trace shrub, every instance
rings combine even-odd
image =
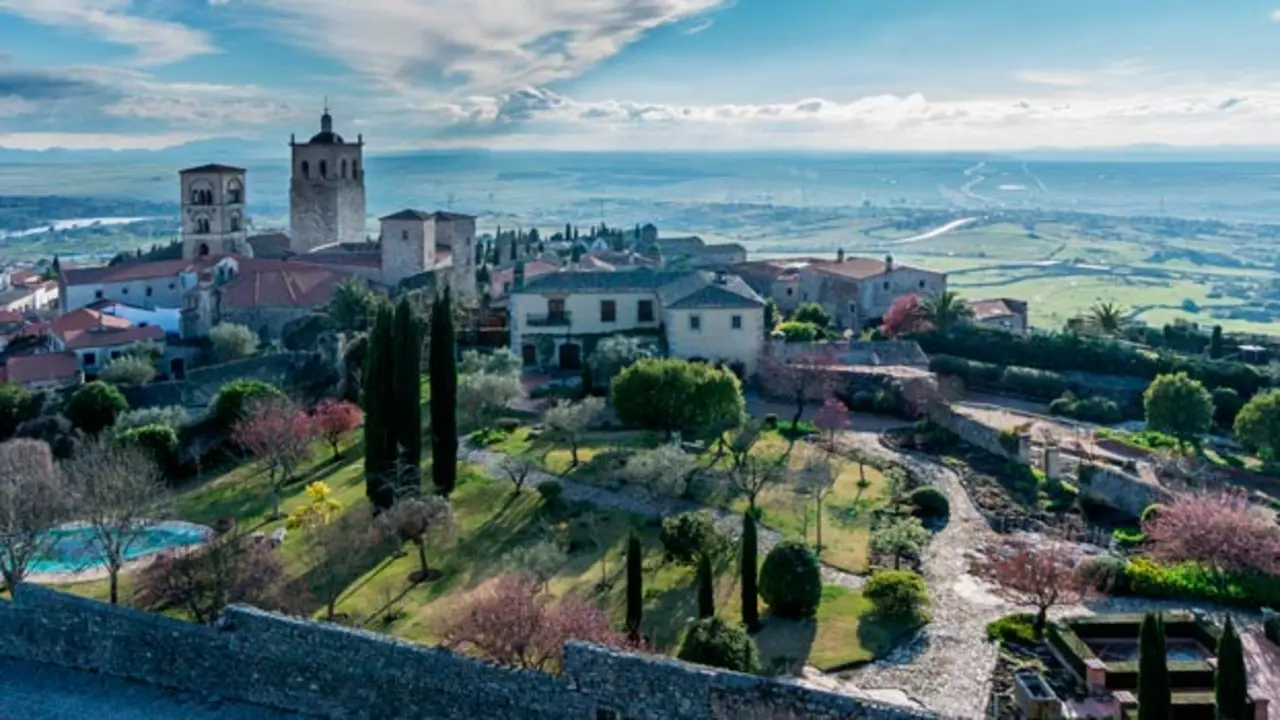
[[[1000,380],[1001,389],[1013,393],[1039,399],[1050,400],[1058,397],[1066,391],[1068,385],[1065,379],[1058,373],[1030,368],[1014,366],[1005,368]]]
[[[99,379],[114,385],[141,385],[149,382],[155,378],[156,371],[153,363],[146,358],[135,356],[122,356],[109,362],[98,375]]]
[[[759,578],[760,594],[775,615],[787,618],[802,619],[812,617],[821,601],[822,587],[820,567],[817,559],[808,547],[800,543],[789,541],[775,546],[766,556]]]
[[[1098,592],[1105,592],[1117,595],[1125,594],[1130,591],[1125,570],[1125,560],[1111,555],[1100,555],[1083,558],[1078,566],[1081,577],[1089,581]]]
[[[660,537],[667,559],[683,565],[694,566],[702,555],[716,556],[728,547],[728,538],[715,527],[712,516],[704,512],[687,512],[676,516],[663,519]]]
[[[685,661],[745,673],[755,673],[759,668],[758,655],[755,643],[743,628],[728,623],[717,616],[697,621],[689,630],[679,651],[678,658]]]
[[[776,429],[778,426],[778,415],[775,413],[767,413],[764,417],[764,426],[768,429]]]
[[[780,324],[776,331],[782,333],[786,343],[807,343],[825,339],[826,333],[824,329],[810,322],[790,321]]]
[[[72,425],[90,435],[94,435],[111,426],[119,415],[128,410],[128,403],[123,395],[116,387],[101,381],[93,381],[79,388],[72,396],[65,409],[64,414]]]
[[[122,444],[136,447],[149,455],[163,471],[170,472],[177,466],[179,441],[176,431],[169,426],[157,424],[130,429],[118,435],[116,440]]]
[[[161,425],[172,428],[176,431],[185,426],[191,421],[185,408],[179,405],[168,406],[141,408],[127,411],[118,416],[114,425],[114,431],[121,432],[136,428],[154,425]]]
[[[557,481],[549,481],[541,483],[537,487],[537,491],[546,507],[554,508],[559,507],[563,494],[563,485]]]
[[[745,405],[739,379],[726,369],[676,358],[646,358],[638,361],[620,372],[612,383],[613,406],[622,422],[627,426],[663,431],[669,438],[674,431],[738,424],[744,415]],[[654,398],[664,398],[666,402],[653,402]]]
[[[1184,563],[1166,566],[1142,557],[1129,561],[1125,568],[1125,575],[1132,594],[1151,597],[1206,600],[1252,608],[1280,605],[1280,578],[1256,573],[1234,573],[1223,576],[1195,563]]]
[[[509,433],[519,429],[520,425],[520,419],[505,417],[503,418],[499,418],[495,421],[494,426],[497,429]]]
[[[1031,613],[1014,613],[1000,618],[988,624],[986,628],[987,639],[992,642],[1000,642],[1008,644],[1016,644],[1034,647],[1037,642],[1036,632],[1034,627],[1035,615]]]
[[[229,428],[248,415],[251,405],[255,402],[277,398],[283,399],[285,395],[281,389],[274,385],[254,379],[237,379],[223,386],[213,400],[211,414],[219,422]]]
[[[940,519],[948,517],[950,511],[949,502],[945,494],[936,487],[924,486],[917,489],[910,494],[909,500],[913,508],[913,513],[919,518]]]
[[[1245,400],[1241,397],[1237,391],[1231,388],[1220,387],[1214,389],[1211,393],[1214,409],[1214,422],[1218,427],[1231,430],[1237,416],[1245,404]]]
[[[1109,398],[1101,397],[1094,397],[1079,399],[1069,392],[1050,403],[1050,414],[1074,418],[1082,421],[1100,424],[1111,424],[1121,421],[1124,416],[1122,411],[1118,404]]]
[[[223,322],[213,327],[209,333],[209,338],[212,344],[215,357],[219,362],[227,362],[251,356],[257,351],[258,341],[257,335],[247,326]]]
[[[878,572],[864,585],[863,596],[871,601],[877,613],[887,617],[897,617],[921,620],[927,617],[926,610],[929,600],[924,578],[914,572],[897,570]]]

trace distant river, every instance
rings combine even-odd
[[[101,217],[97,218],[89,218],[60,220],[38,227],[14,231],[0,231],[0,240],[24,237],[42,234],[51,230],[56,231],[72,230],[96,226],[102,226],[125,225],[145,221],[159,219],[152,217]]]

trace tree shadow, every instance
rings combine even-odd
[[[872,614],[863,617],[858,628],[859,644],[874,655],[875,660],[853,663],[832,670],[843,670],[875,662],[881,666],[893,667],[912,664],[931,646],[931,638],[925,630],[928,625],[919,625]]]
[[[761,667],[766,673],[774,675],[799,675],[808,662],[817,633],[818,624],[816,619],[797,620],[782,618],[767,613],[761,618],[762,628],[754,637],[758,648]]]
[[[674,650],[682,634],[697,617],[698,612],[694,577],[691,572],[681,584],[670,587],[653,601],[649,597],[645,598],[644,616],[642,626],[644,634],[655,652],[666,652]]]

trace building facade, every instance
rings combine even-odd
[[[459,297],[470,298],[477,295],[475,255],[476,251],[475,216],[440,211],[428,212],[406,209],[380,219],[381,228],[380,241],[382,284],[393,288],[412,277],[418,287],[428,284],[422,276],[432,274],[431,280],[437,288],[450,287]]]
[[[209,164],[180,171],[183,254],[184,259],[189,260],[232,254],[244,254],[252,252],[247,242],[247,222],[245,214],[246,173],[245,169],[217,164]]]
[[[296,253],[305,253],[319,247],[340,243],[362,242],[366,240],[366,201],[362,134],[352,144],[334,131],[332,117],[326,108],[321,120],[321,130],[305,143],[297,143],[291,137],[290,232],[290,249]]]

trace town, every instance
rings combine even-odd
[[[552,718],[1270,718],[1280,710],[1280,555],[1280,344],[1183,322],[1148,328],[1112,302],[1083,307],[1061,329],[1032,329],[1024,300],[964,297],[939,273],[881,256],[750,257],[742,245],[668,236],[644,218],[586,227],[477,229],[477,216],[409,208],[379,218],[377,238],[367,235],[364,138],[340,135],[327,108],[309,141],[290,140],[289,227],[256,233],[246,210],[254,186],[246,170],[214,162],[178,171],[182,231],[176,244],[96,267],[53,258],[0,275],[0,613],[0,715],[50,678],[70,689],[109,679],[141,683],[130,691],[189,702],[189,717]]]

